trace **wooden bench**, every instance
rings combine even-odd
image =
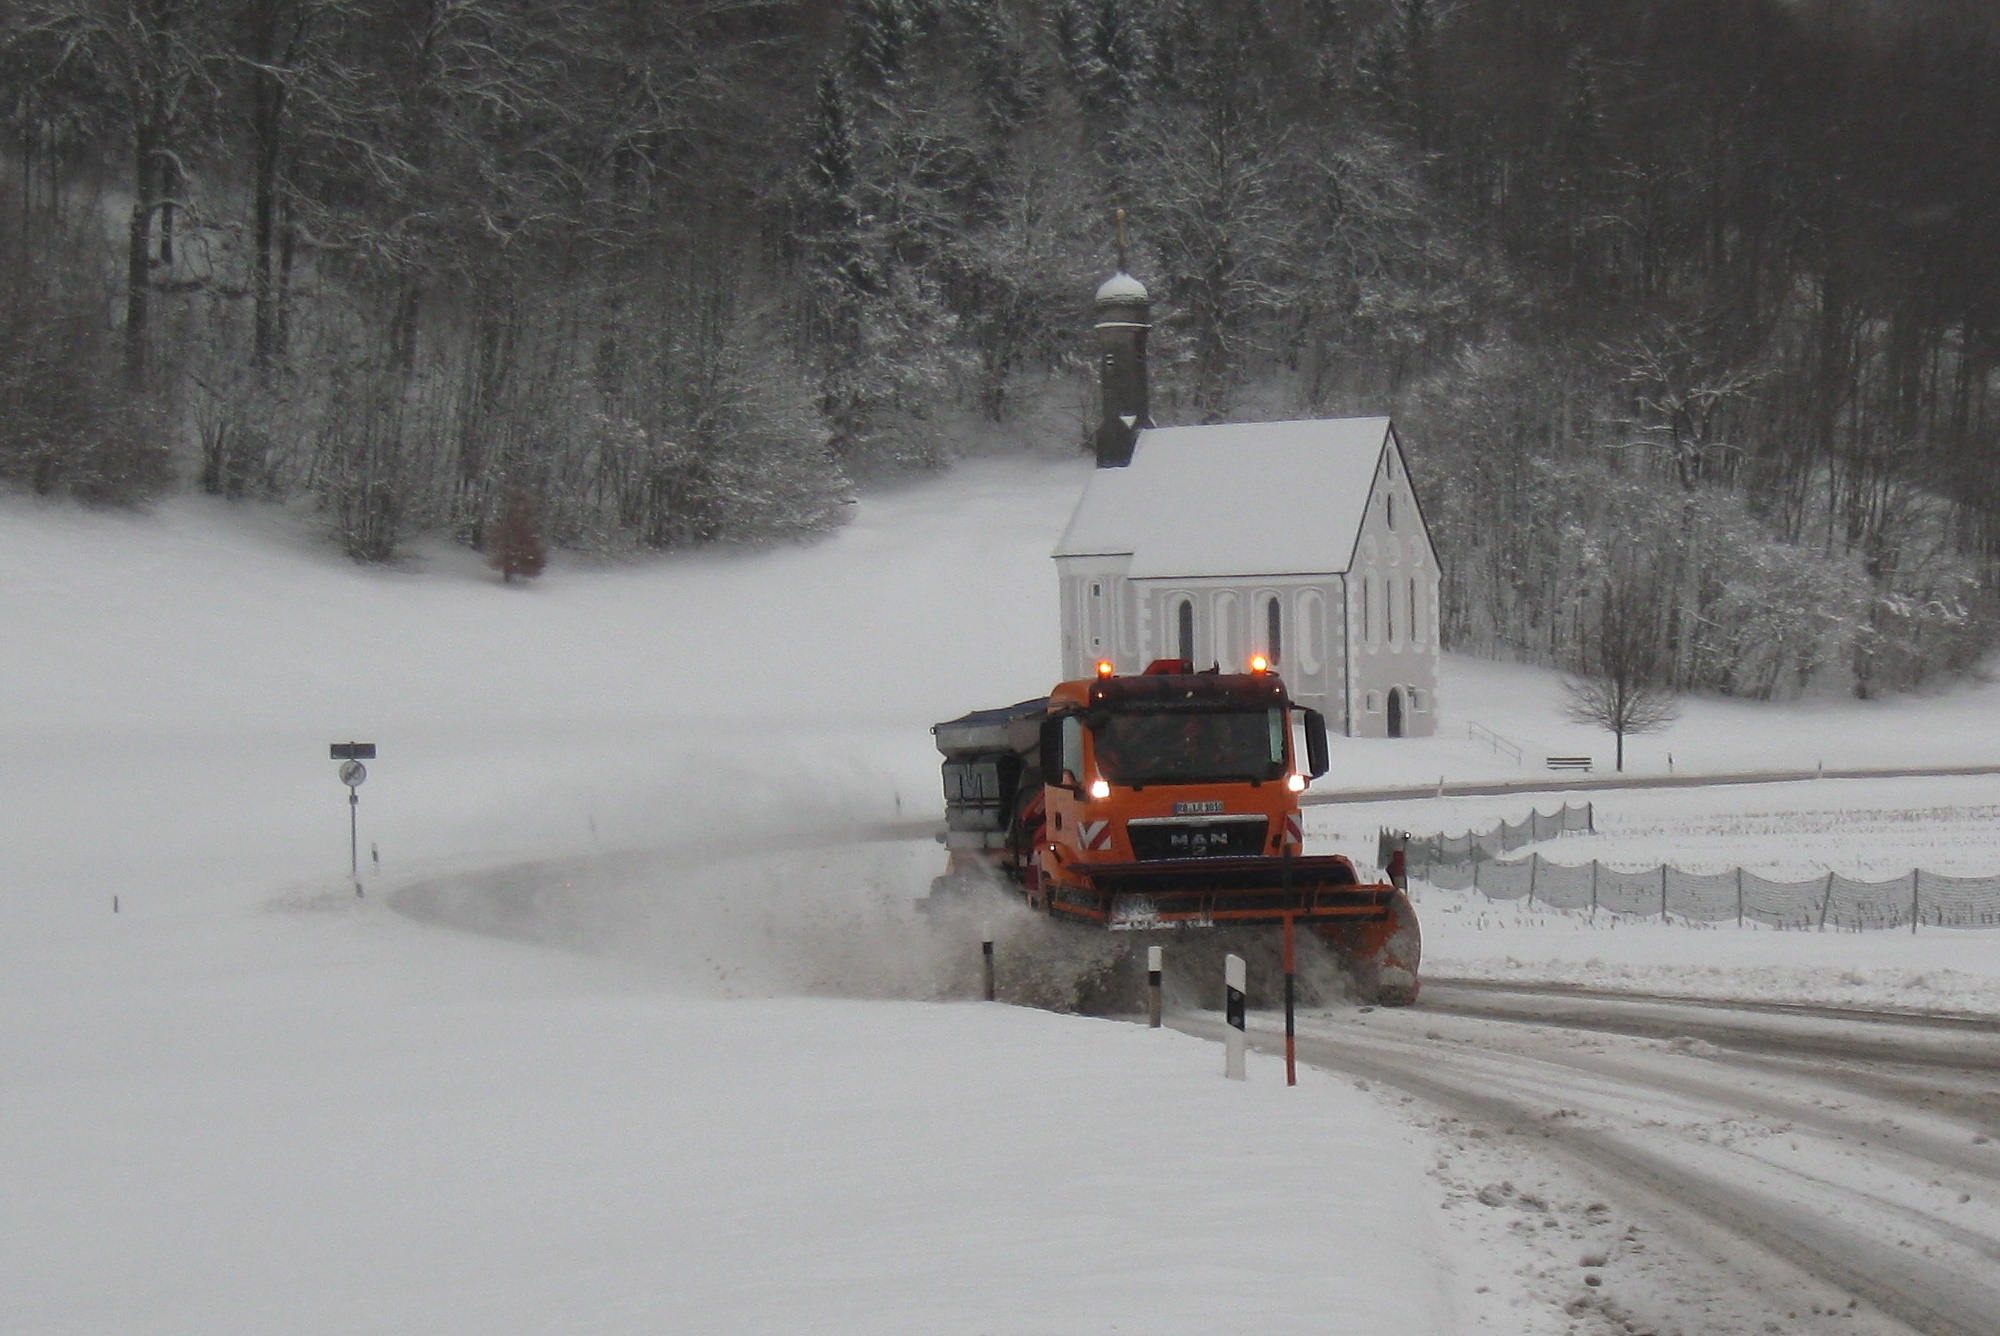
[[[1546,767],[1551,770],[1574,770],[1589,772],[1593,769],[1593,758],[1586,756],[1548,756],[1546,760]]]

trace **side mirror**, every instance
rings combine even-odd
[[[1039,745],[1041,778],[1044,786],[1081,791],[1081,782],[1079,776],[1083,768],[1082,745],[1082,721],[1074,713],[1048,719],[1042,722]]]
[[[1063,720],[1060,716],[1044,719],[1040,725],[1039,748],[1039,777],[1042,784],[1048,787],[1063,787],[1065,782],[1063,767]]]
[[[1330,768],[1329,748],[1324,717],[1318,710],[1304,709],[1304,715],[1309,777],[1315,779],[1325,775]]]

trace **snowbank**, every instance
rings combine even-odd
[[[0,1178],[8,1206],[0,1263],[10,1331],[848,1331],[1349,1330],[1420,1333],[1448,1330],[1431,1198],[1401,1131],[1357,1091],[1320,1079],[1288,1092],[1275,1062],[1257,1060],[1248,1086],[1222,1081],[1215,1046],[1171,1033],[995,1006],[689,998],[636,968],[415,926],[383,907],[299,892],[255,913],[209,921],[126,913],[46,936],[9,963],[0,1040],[7,1058]]]

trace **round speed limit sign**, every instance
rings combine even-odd
[[[360,762],[355,760],[348,760],[339,765],[338,776],[341,782],[351,788],[357,787],[364,782],[367,777],[366,767]]]

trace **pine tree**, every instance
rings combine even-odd
[[[910,47],[916,36],[917,25],[910,5],[903,0],[859,0],[849,19],[853,34],[852,70],[864,88],[880,93],[903,80]]]
[[[857,359],[863,342],[861,311],[864,300],[879,287],[876,271],[861,234],[861,216],[855,200],[857,167],[846,101],[840,82],[832,70],[821,70],[808,154],[799,193],[800,259],[804,277],[806,349],[819,372],[823,413],[833,428],[835,452],[845,455],[855,432],[850,394],[844,393],[843,371]]]
[[[835,72],[823,68],[818,79],[814,114],[808,132],[810,141],[799,193],[800,232],[807,274],[837,291],[864,292],[874,288],[874,277],[860,238],[861,220],[855,197],[857,178],[856,150],[845,93]],[[823,308],[814,324],[817,337],[837,337],[838,314]],[[841,301],[821,296],[820,305],[838,307]]]
[[[969,29],[973,83],[980,106],[983,130],[994,162],[988,164],[989,170],[1006,157],[1009,137],[1019,130],[1030,114],[1035,97],[1027,53],[1009,14],[997,0],[964,0]]]
[[[488,564],[502,573],[504,582],[510,582],[517,576],[532,578],[540,574],[546,563],[546,551],[540,528],[535,502],[526,490],[518,486],[509,486],[504,493],[501,513],[491,532],[491,551]]]

